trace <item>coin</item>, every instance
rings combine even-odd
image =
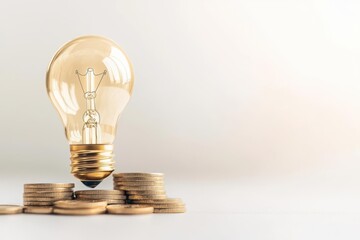
[[[183,203],[182,199],[178,198],[168,198],[166,199],[160,199],[144,200],[132,200],[133,203],[140,203],[138,204],[145,203],[153,204],[168,203],[179,203],[179,204]]]
[[[24,189],[24,193],[72,193],[73,191],[69,188],[44,188],[40,189],[32,188],[26,188],[28,189]]]
[[[18,205],[0,205],[0,214],[15,214],[22,213],[23,209],[23,207]]]
[[[89,208],[106,207],[107,203],[106,201],[94,200],[65,200],[63,201],[58,201],[54,202],[54,205],[58,208],[74,209]]]
[[[47,188],[74,188],[74,183],[31,183],[27,184],[24,184],[24,188],[34,188],[38,189]]]
[[[118,205],[111,205],[107,206],[107,212],[111,214],[148,214],[153,213],[154,209],[153,207],[137,205],[130,204],[126,204],[120,205],[120,204]]]
[[[138,181],[142,182],[153,181],[157,181],[162,182],[164,181],[163,177],[114,177],[113,180],[114,182],[123,181],[133,181],[137,182]]]
[[[78,190],[80,191],[75,191],[76,196],[77,195],[79,194],[90,195],[103,195],[101,194],[110,195],[120,195],[125,193],[125,191],[119,190]]]
[[[52,201],[67,200],[71,200],[72,198],[72,196],[68,196],[70,197],[60,197],[54,198],[56,197],[51,198],[47,197],[24,197],[23,200],[27,202],[47,202]]]
[[[122,181],[120,182],[114,182],[114,186],[162,186],[165,184],[162,182],[158,182],[150,181],[144,182],[140,181],[134,182],[129,182]]]
[[[163,173],[114,173],[113,176],[116,177],[125,177],[123,176],[128,177],[130,176],[135,177],[163,177]]]
[[[151,206],[155,208],[153,209],[169,209],[178,208],[176,209],[181,208],[185,208],[185,204],[181,203],[182,204],[178,203],[174,203],[176,204],[139,204],[145,206]]]
[[[24,192],[23,197],[40,197],[51,198],[72,197],[73,195],[73,193],[71,192],[68,193],[66,192],[62,193],[25,193]]]
[[[162,186],[114,186],[114,189],[119,190],[136,191],[149,190],[164,191],[164,187]]]
[[[106,212],[106,208],[104,207],[97,207],[95,208],[82,208],[76,209],[78,208],[73,209],[59,208],[54,208],[53,213],[57,214],[68,215],[91,215],[102,214]]]
[[[29,201],[25,201],[22,203],[26,206],[51,206],[53,205],[53,201],[43,202]]]
[[[164,209],[154,209],[154,213],[185,213],[186,209],[184,208],[168,208]]]
[[[149,200],[154,199],[165,199],[168,197],[165,195],[129,195],[128,198],[130,200],[141,200],[148,199],[146,200],[151,199]]]
[[[124,204],[127,202],[124,200],[117,200],[107,199],[103,199],[103,201],[106,201],[108,205],[117,204]]]
[[[83,199],[91,199],[95,200],[100,199],[108,199],[121,200],[126,199],[126,195],[92,195],[88,194],[90,195],[76,195],[76,198]]]
[[[38,207],[28,206],[24,208],[24,213],[41,214],[49,214],[53,212],[53,207]]]
[[[129,195],[164,195],[167,193],[164,191],[148,190],[145,190],[141,191],[126,191],[126,194]]]

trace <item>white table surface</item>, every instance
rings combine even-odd
[[[323,183],[300,179],[285,179],[272,180],[253,178],[235,179],[214,179],[210,180],[203,178],[175,178],[167,177],[166,184],[167,192],[170,197],[181,197],[187,203],[187,214],[159,214],[136,216],[109,215],[83,216],[31,215],[24,214],[4,216],[0,216],[0,239],[132,239],[272,239],[276,240],[301,239],[360,239],[360,198],[359,191],[350,185],[347,189],[344,184]],[[18,177],[4,176],[0,179],[1,203],[21,203],[22,193],[22,184],[34,180],[28,177]],[[111,188],[111,179],[103,183],[99,188]],[[83,188],[77,183],[77,189]]]

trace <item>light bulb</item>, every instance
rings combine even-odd
[[[117,122],[119,116],[128,102],[132,92],[134,78],[132,66],[127,56],[116,43],[106,38],[98,36],[83,36],[66,43],[54,56],[47,71],[46,84],[49,97],[60,115],[65,129],[65,133],[70,145],[71,173],[89,187],[95,187],[114,170],[113,149],[113,142],[115,138]]]

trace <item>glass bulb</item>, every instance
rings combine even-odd
[[[75,39],[64,45],[54,56],[48,68],[46,84],[49,97],[60,115],[65,129],[65,133],[70,145],[72,173],[86,185],[90,187],[95,187],[114,170],[113,149],[112,144],[115,138],[117,122],[118,118],[128,102],[132,92],[134,78],[132,66],[127,56],[116,43],[106,38],[98,36],[84,36]]]

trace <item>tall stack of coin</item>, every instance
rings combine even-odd
[[[181,213],[185,212],[185,205],[181,199],[168,198],[165,191],[164,182],[164,175],[161,173],[113,173],[114,183],[114,189],[121,190],[125,191],[128,199],[128,204],[139,204],[154,207],[154,213]]]
[[[74,183],[31,183],[29,184],[24,184],[23,203],[25,207],[24,211],[30,213],[51,213],[53,205],[55,201],[73,199],[73,193]]]
[[[100,200],[105,201],[109,204],[107,205],[116,204],[124,204],[126,200],[126,198],[125,191],[121,190],[81,190],[79,191],[75,191],[75,198],[81,200]]]

